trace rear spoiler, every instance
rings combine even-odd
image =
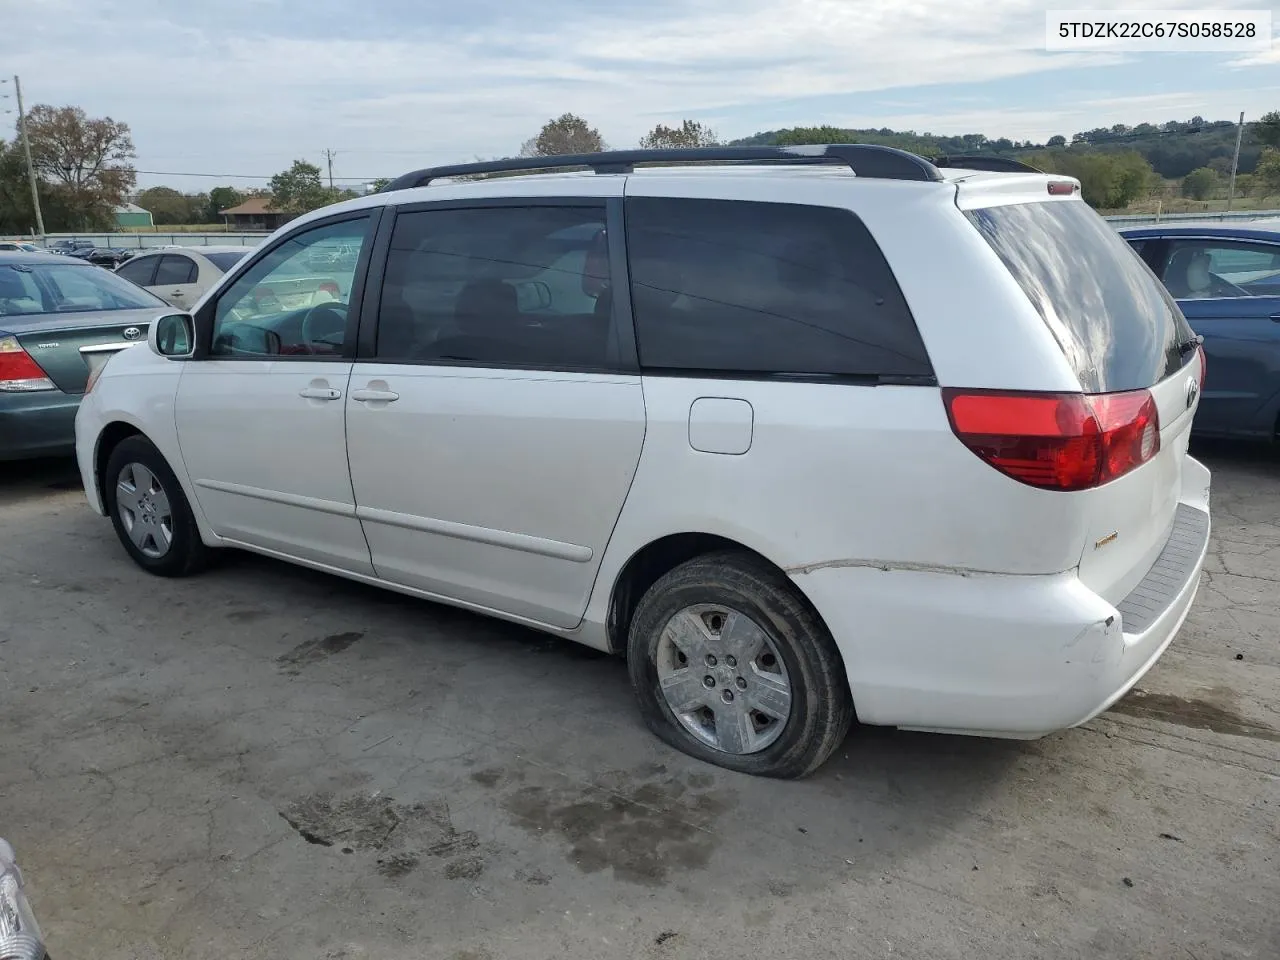
[[[992,172],[1016,172],[1041,174],[1047,172],[1014,158],[992,155],[957,155],[937,157],[932,161],[935,166],[941,168],[956,168]]]

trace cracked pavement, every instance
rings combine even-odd
[[[167,958],[592,958],[611,953],[638,957],[975,958],[1275,958],[1280,952],[1280,453],[1217,445],[1197,451],[1213,471],[1214,541],[1198,600],[1178,640],[1134,694],[1085,727],[1028,744],[857,729],[826,769],[800,784],[750,779],[676,755],[642,729],[621,662],[529,631],[252,556],[235,555],[204,576],[179,582],[149,577],[126,559],[108,523],[87,511],[72,464],[6,465],[0,488],[0,834],[14,843],[54,956],[113,960]]]

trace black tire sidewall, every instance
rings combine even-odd
[[[840,656],[824,625],[782,578],[743,558],[723,557],[692,561],[659,580],[642,599],[630,628],[627,664],[642,716],[651,730],[667,743],[701,760],[744,773],[783,778],[802,777],[816,769],[843,737],[853,714]],[[722,603],[750,617],[768,633],[786,667],[792,688],[792,711],[778,740],[755,754],[735,755],[716,750],[689,734],[669,706],[659,686],[656,655],[663,628],[672,616],[689,605]],[[832,745],[832,727],[839,728],[839,735]]]
[[[195,572],[202,564],[206,551],[182,486],[160,451],[148,440],[140,436],[133,436],[122,441],[114,448],[109,456],[103,479],[105,505],[119,540],[134,561],[148,572],[164,576],[180,576]],[[158,478],[168,501],[173,521],[173,540],[169,550],[163,557],[155,558],[143,554],[132,541],[119,514],[116,491],[119,474],[125,465],[136,462],[147,468]]]

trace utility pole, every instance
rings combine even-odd
[[[328,176],[329,188],[332,190],[334,186],[333,179],[333,159],[336,153],[331,149],[325,149],[324,154],[327,162],[328,170]]]
[[[1244,112],[1241,112],[1238,125],[1237,136],[1231,170],[1228,194],[1227,200],[1226,211],[1230,212],[1233,202],[1238,163],[1242,139],[1244,116]]]
[[[26,124],[19,77],[15,75],[13,80],[19,120],[19,130],[23,145],[38,234],[43,239],[45,231],[39,199],[37,180],[32,159]]]

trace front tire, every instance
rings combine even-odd
[[[126,551],[139,566],[153,574],[170,577],[188,576],[207,566],[209,551],[202,541],[189,504],[179,482],[163,456],[151,442],[140,436],[131,436],[120,442],[108,458],[104,481],[106,506],[117,534]]]
[[[808,776],[842,743],[855,715],[841,657],[826,627],[783,574],[747,554],[719,553],[693,559],[661,577],[640,600],[628,637],[629,672],[646,725],[665,742],[701,760],[743,773],[789,779]]]

